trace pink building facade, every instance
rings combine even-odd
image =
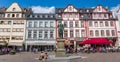
[[[117,33],[116,24],[116,20],[114,17],[113,19],[112,12],[109,11],[107,7],[103,7],[100,5],[99,5],[94,8],[76,8],[72,5],[71,4],[69,5],[65,8],[56,8],[56,13],[58,16],[56,20],[57,20],[56,22],[57,24],[55,25],[58,25],[59,21],[63,22],[61,23],[64,24],[64,38],[68,38],[72,41],[78,41],[76,42],[83,41],[84,39],[91,38],[118,38]],[[56,38],[60,38],[58,36],[58,32],[56,32],[57,36],[56,34]],[[57,29],[56,31],[58,31]]]

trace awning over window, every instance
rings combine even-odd
[[[90,38],[86,40],[83,40],[85,41],[78,43],[81,44],[109,44],[114,43],[105,38]]]
[[[22,46],[24,44],[21,42],[9,42],[8,45],[11,46]]]

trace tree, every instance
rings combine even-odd
[[[4,47],[8,47],[8,42],[6,41],[4,41]]]

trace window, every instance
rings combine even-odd
[[[70,19],[72,16],[72,14],[69,14]]]
[[[74,22],[70,21],[70,27],[73,27],[73,23]]]
[[[7,17],[10,17],[10,14],[7,14]]]
[[[96,17],[96,14],[94,14],[94,17]]]
[[[48,15],[45,15],[45,18],[48,18]]]
[[[8,25],[11,25],[11,21],[8,21]]]
[[[76,14],[75,17],[78,18],[78,14]]]
[[[12,14],[12,17],[15,17],[15,14]]]
[[[35,38],[36,40],[37,36],[37,30],[34,30],[33,33],[33,38]]]
[[[85,30],[81,30],[81,37],[84,37],[85,35]]]
[[[28,38],[31,38],[32,36],[32,31],[30,30],[28,30]]]
[[[9,32],[12,30],[9,28],[6,30]]]
[[[19,14],[16,14],[16,17],[19,17]]]
[[[99,6],[98,11],[101,11],[101,8]]]
[[[54,26],[53,22],[50,22],[50,27],[54,27]]]
[[[48,31],[45,31],[44,34],[44,38],[48,38]]]
[[[84,21],[81,21],[81,26],[83,29],[84,25]]]
[[[64,27],[67,27],[67,21],[64,22]]]
[[[50,15],[51,18],[53,18],[53,15]]]
[[[28,25],[28,27],[32,27],[32,22],[30,21]]]
[[[50,38],[55,38],[53,37],[54,31],[55,30],[50,30]]]
[[[23,32],[25,30],[21,28],[20,31]]]
[[[48,22],[45,22],[45,27],[48,27]]]
[[[108,22],[106,20],[105,22],[105,26],[108,26]]]
[[[115,36],[115,31],[113,29],[111,33],[112,33],[112,36]]]
[[[43,22],[39,22],[39,27],[43,27]]]
[[[4,16],[4,14],[1,14],[2,19]]]
[[[98,27],[98,22],[93,22],[95,23],[95,27]]]
[[[14,27],[13,32],[16,32],[16,29]]]
[[[113,21],[110,21],[110,26],[114,26]]]
[[[64,37],[68,37],[68,33],[67,30],[64,30]]]
[[[89,26],[92,27],[93,23],[92,25],[92,21],[89,21]]]
[[[110,36],[110,34],[109,30],[106,30],[106,35],[109,36]]]
[[[40,15],[40,18],[43,18],[43,15]]]
[[[69,7],[69,11],[72,11],[72,7]]]
[[[26,17],[24,13],[22,16],[22,17]]]
[[[75,21],[75,27],[79,27],[79,22],[77,21]]]
[[[74,36],[73,31],[74,30],[70,30],[70,37],[73,37]]]
[[[66,18],[66,14],[64,14],[64,18]]]
[[[104,30],[101,30],[101,36],[104,36],[105,32],[104,34]]]
[[[104,14],[105,19],[107,16],[107,14]]]
[[[79,30],[76,30],[76,37],[79,37]]]
[[[99,14],[99,17],[101,17],[101,14]]]
[[[15,30],[18,32],[20,32],[20,29],[18,28]]]
[[[93,36],[93,30],[90,30],[90,36]]]
[[[95,32],[95,36],[99,36],[99,31],[97,29]]]
[[[13,11],[17,10],[15,9],[17,8],[13,8]]]
[[[37,21],[34,22],[34,27],[37,27]]]
[[[0,24],[4,24],[4,21],[0,21]]]
[[[103,27],[104,26],[102,21],[100,21],[100,27]]]
[[[39,37],[41,40],[42,36],[42,32],[44,31],[40,30],[39,33]]]

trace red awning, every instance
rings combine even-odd
[[[114,43],[105,38],[90,38],[86,40],[83,40],[85,41],[78,43],[81,44],[109,44]]]

